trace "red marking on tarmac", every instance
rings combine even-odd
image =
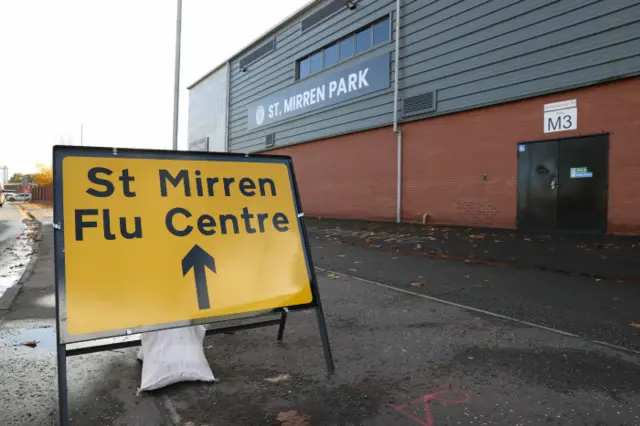
[[[435,426],[435,422],[431,408],[431,401],[437,401],[445,405],[450,404],[467,404],[470,400],[470,396],[465,392],[459,389],[453,388],[448,389],[425,395],[414,400],[407,404],[397,405],[386,404],[404,416],[410,419],[420,426]],[[424,419],[421,419],[410,413],[404,410],[407,406],[423,403],[424,411]],[[452,394],[452,398],[459,398],[457,399],[446,399],[445,395]],[[459,393],[462,393],[464,397],[460,399]]]

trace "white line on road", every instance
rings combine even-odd
[[[372,284],[395,291],[420,297],[429,300],[452,306],[471,311],[514,322],[532,327],[541,329],[569,337],[578,338],[600,345],[606,346],[610,348],[635,354],[640,356],[640,351],[599,341],[586,338],[576,334],[537,324],[500,314],[469,306],[414,292],[378,282],[362,278],[315,266],[316,269],[323,272],[330,273],[367,283]]]

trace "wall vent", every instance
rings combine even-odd
[[[239,64],[240,68],[243,69],[247,67],[250,64],[261,58],[274,50],[275,50],[275,38],[269,41],[247,55],[240,59]]]
[[[437,111],[436,110],[436,106],[437,100],[436,95],[436,91],[433,91],[422,94],[413,96],[403,99],[402,106],[402,116],[404,117]]]
[[[265,146],[268,148],[273,147],[275,144],[275,133],[271,133],[271,134],[266,135],[265,140]]]
[[[349,3],[349,0],[334,0],[322,8],[305,18],[301,22],[301,31],[304,32],[331,16],[340,11],[347,8],[347,3]]]

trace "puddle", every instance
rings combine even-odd
[[[17,334],[8,336],[1,340],[0,347],[18,347],[22,346],[26,349],[32,349],[22,345],[26,342],[30,342],[34,341],[38,342],[33,350],[37,349],[41,349],[55,351],[56,349],[56,335],[54,327],[46,327],[44,328],[38,328],[26,330]]]

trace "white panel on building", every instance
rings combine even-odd
[[[189,97],[188,141],[190,150],[206,150],[214,152],[227,152],[227,119],[228,65],[225,64],[206,77],[190,89]]]

